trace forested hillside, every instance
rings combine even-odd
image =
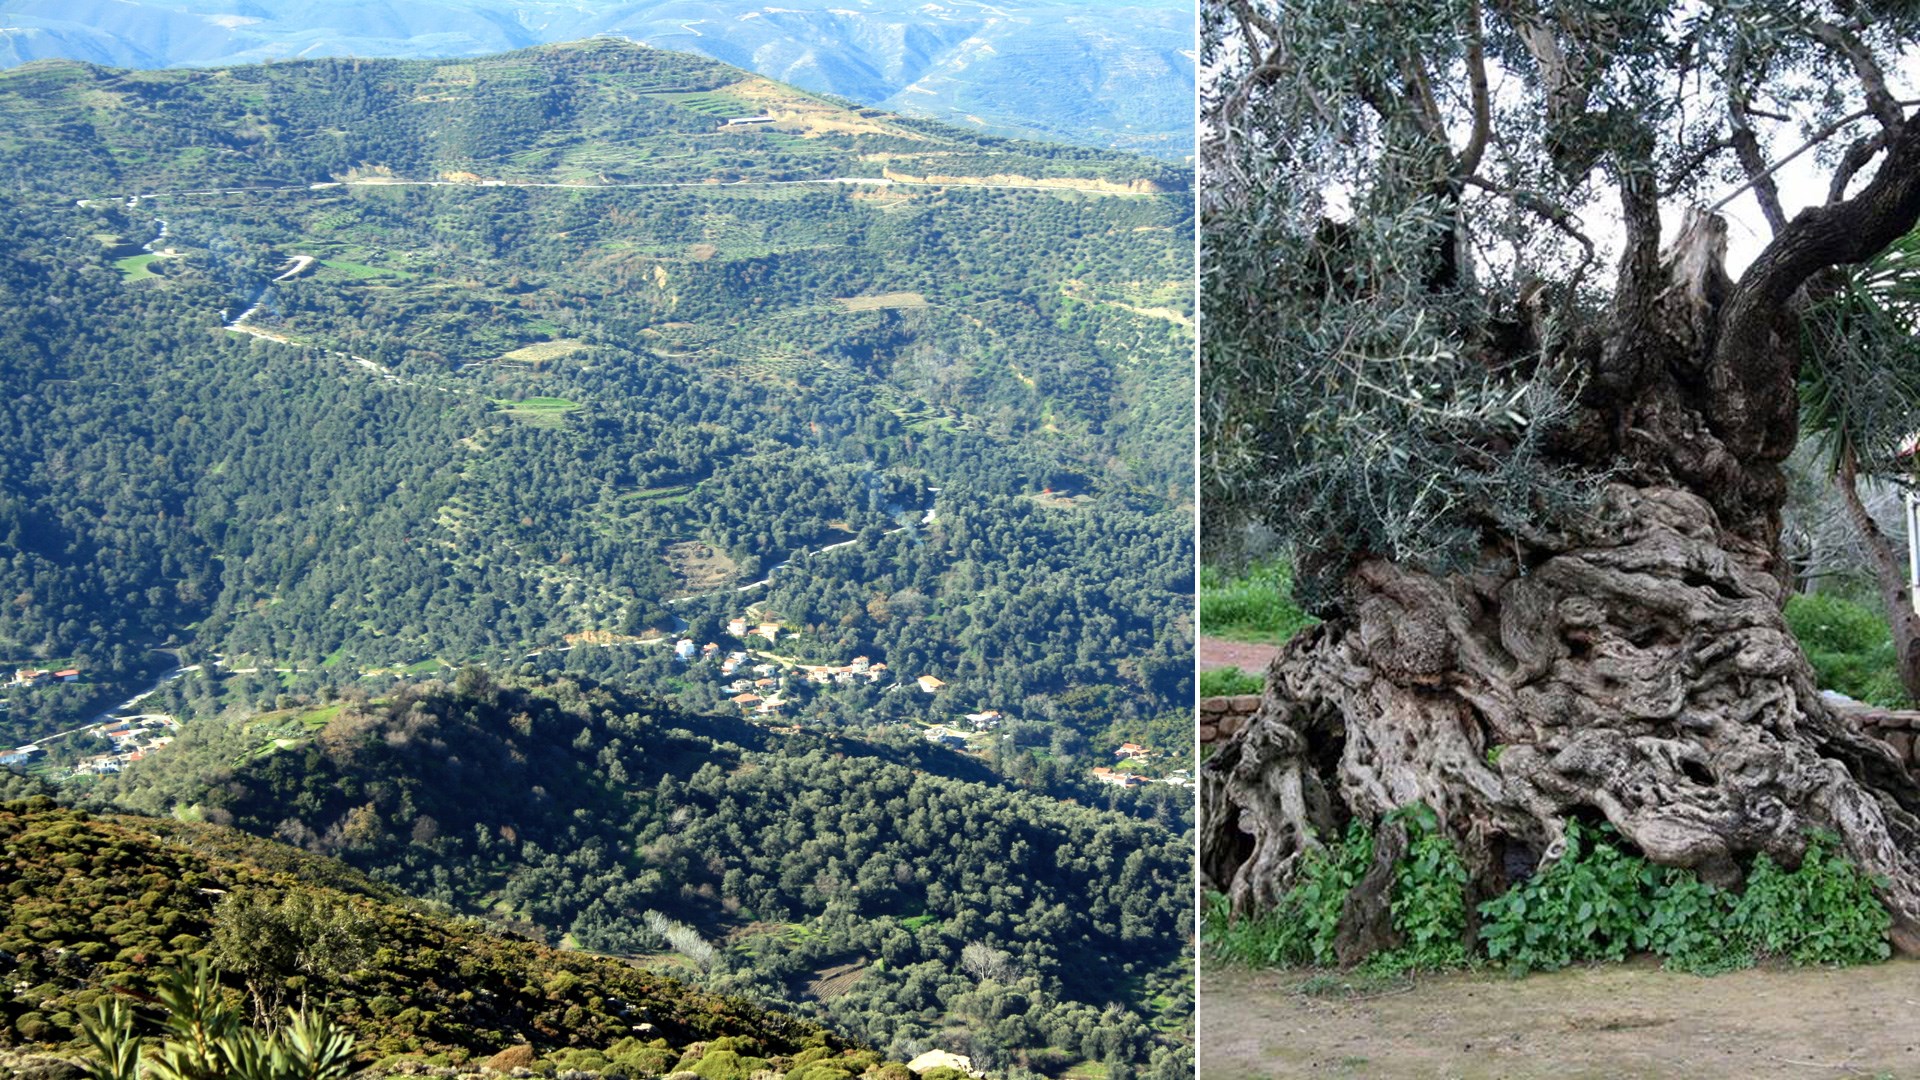
[[[0,1046],[78,1044],[77,1015],[108,993],[138,1001],[164,971],[198,958],[221,967],[231,985],[262,1001],[306,995],[329,1002],[328,1014],[357,1036],[363,1060],[406,1054],[477,1061],[524,1039],[555,1062],[604,1067],[611,1050],[633,1071],[667,1072],[695,1040],[748,1037],[759,1053],[786,1058],[802,1053],[861,1069],[878,1063],[876,1055],[842,1057],[849,1045],[824,1028],[601,957],[560,952],[409,901],[334,862],[207,825],[117,816],[91,816],[34,796],[0,803],[0,869],[4,869],[9,902],[0,909],[0,970],[13,990],[0,1002]]]
[[[130,72],[40,63],[0,75],[0,138],[19,174],[0,208],[0,683],[0,752],[71,802],[222,822],[339,859],[407,893],[568,948],[616,954],[809,1015],[886,1051],[957,1050],[998,1071],[1088,1080],[1189,1069],[1191,448],[1191,218],[1183,173],[1136,157],[989,139],[813,98],[711,62],[603,40],[467,62],[320,61],[206,72]]]
[[[822,101],[702,59],[601,40],[470,62],[323,61],[215,71],[126,72],[43,62],[0,75],[0,138],[18,178],[0,222],[0,336],[0,663],[80,672],[75,682],[0,691],[0,729],[18,742],[81,723],[172,664],[202,662],[250,702],[485,661],[583,664],[604,677],[648,673],[679,633],[744,652],[730,618],[780,626],[776,665],[885,663],[889,679],[792,691],[776,718],[854,724],[876,712],[933,721],[976,710],[1070,728],[1104,747],[1152,733],[1188,700],[1190,228],[1184,173],[1136,157],[990,139]],[[703,707],[741,693],[710,664],[666,672]],[[1184,757],[1180,739],[1159,739],[1163,764]]]
[[[983,1065],[1055,1073],[1080,1061],[1175,1070],[1190,1029],[1189,870],[1192,835],[1187,800],[1172,793],[1127,815],[1002,786],[988,769],[907,739],[853,739],[680,714],[656,701],[574,679],[503,683],[469,669],[453,684],[410,685],[379,701],[345,700],[189,726],[180,744],[107,783],[97,798],[111,806],[227,823],[340,859],[408,893],[510,924],[557,944],[687,966],[704,985],[811,1012],[856,1038],[908,1058],[931,1045],[961,1051]],[[688,939],[662,939],[650,911],[687,926]]]

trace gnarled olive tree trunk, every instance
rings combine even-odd
[[[1821,209],[1798,218],[1735,287],[1720,268],[1725,226],[1698,215],[1657,263],[1625,267],[1613,308],[1574,351],[1588,378],[1576,420],[1555,450],[1564,461],[1608,471],[1603,496],[1590,516],[1523,534],[1489,525],[1480,558],[1467,570],[1439,575],[1375,559],[1351,566],[1336,617],[1293,640],[1271,666],[1262,710],[1202,767],[1202,873],[1241,913],[1268,909],[1290,886],[1303,856],[1355,817],[1370,821],[1411,802],[1430,805],[1464,854],[1480,897],[1502,892],[1514,875],[1560,855],[1569,819],[1602,817],[1657,865],[1695,868],[1706,881],[1732,886],[1759,852],[1794,867],[1813,829],[1835,832],[1849,858],[1878,880],[1900,950],[1920,952],[1920,788],[1889,749],[1826,706],[1782,615],[1786,575],[1778,548],[1782,461],[1795,443],[1796,295],[1818,268],[1874,251],[1920,202],[1920,185],[1881,174],[1882,195],[1848,204],[1906,207],[1886,221]],[[1362,886],[1349,901],[1348,923],[1383,922],[1385,905]]]

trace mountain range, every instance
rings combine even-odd
[[[793,0],[777,6],[680,0],[6,0],[0,3],[0,66],[61,57],[120,67],[210,66],[332,56],[421,58],[474,56],[601,35],[702,54],[813,91],[991,132],[1134,150],[1176,161],[1191,155],[1194,79],[1194,13],[1191,5],[1165,0],[954,0],[940,4],[899,0]]]

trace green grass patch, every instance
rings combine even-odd
[[[1201,697],[1214,697],[1233,696],[1260,693],[1265,685],[1262,678],[1242,672],[1239,668],[1230,666],[1200,672],[1199,691]]]
[[[580,408],[580,404],[565,398],[551,397],[532,397],[520,400],[504,399],[492,399],[493,404],[507,416],[516,420],[546,426],[560,426],[566,414]]]
[[[1318,621],[1296,606],[1292,598],[1291,566],[1286,560],[1278,559],[1248,567],[1246,571],[1234,577],[1216,567],[1202,567],[1199,601],[1202,634],[1232,640],[1276,644],[1283,643],[1300,630]]]
[[[410,277],[406,272],[388,268],[375,267],[366,264],[343,259],[324,259],[319,262],[327,271],[325,276],[333,279],[364,280],[380,277]]]
[[[296,718],[296,722],[307,731],[316,731],[324,727],[338,716],[344,707],[345,702],[338,702],[304,712]]]
[[[129,282],[160,278],[149,266],[161,256],[151,253],[144,253],[115,260],[113,265],[123,276],[123,280]]]
[[[1808,656],[1820,686],[1870,704],[1890,708],[1908,707],[1912,704],[1900,682],[1890,628],[1885,615],[1876,608],[1835,595],[1818,593],[1790,597],[1785,609],[1786,622]]]

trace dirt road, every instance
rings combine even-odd
[[[1279,650],[1278,646],[1235,641],[1203,636],[1198,641],[1198,665],[1201,671],[1233,666],[1250,675],[1262,676]]]
[[[1300,994],[1307,976],[1299,972],[1255,972],[1213,964],[1202,976],[1199,1030],[1201,1080],[1255,1080],[1314,1077],[1443,1080],[1864,1080],[1920,1078],[1920,961],[1902,960],[1860,969],[1755,969],[1708,978],[1665,972],[1649,962],[1609,965],[1511,979],[1497,973],[1430,977],[1361,999]]]

